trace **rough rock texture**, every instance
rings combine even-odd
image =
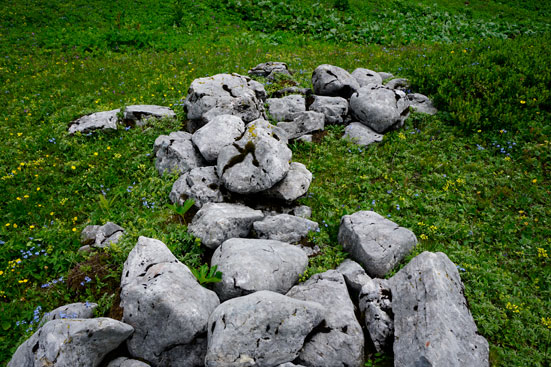
[[[408,100],[411,108],[418,112],[427,114],[432,115],[436,114],[438,111],[434,106],[431,100],[427,96],[417,93],[414,93],[406,95]]]
[[[306,366],[294,364],[290,362],[286,362],[288,363],[281,364],[277,367],[304,367]]]
[[[102,226],[94,225],[88,226],[82,231],[81,236],[81,244],[85,245],[89,245],[96,248],[104,248],[118,242],[124,233],[124,229],[118,225],[112,222],[108,222]]]
[[[218,157],[217,166],[217,171],[225,187],[232,192],[242,194],[259,192],[270,188],[283,179],[289,170],[292,153],[285,140],[280,137],[281,131],[271,124],[260,121],[256,121],[246,126],[246,131],[242,138],[222,149]]]
[[[188,229],[190,233],[201,239],[202,244],[212,249],[215,249],[226,240],[232,238],[245,237],[249,234],[253,222],[263,219],[264,215],[261,211],[249,208],[243,205],[226,203],[206,203],[199,211],[193,219],[191,224]]]
[[[124,108],[123,118],[122,122],[126,125],[130,126],[134,125],[141,126],[145,125],[149,120],[154,119],[152,120],[163,118],[175,118],[176,116],[173,110],[167,107],[154,105],[131,105]]]
[[[297,282],[299,277],[306,269],[308,262],[306,254],[299,248],[283,242],[270,240],[233,238],[226,241],[216,249],[212,257],[211,266],[217,265],[222,274],[222,281],[214,284],[214,290],[219,296],[222,302],[228,299],[245,295],[262,290],[268,290],[279,293],[285,293]]]
[[[350,101],[350,109],[352,113],[359,121],[377,132],[382,134],[389,130],[398,128],[402,126],[409,113],[409,105],[404,92],[389,89],[385,87],[372,84],[362,88],[351,96]]]
[[[358,82],[345,70],[339,67],[326,64],[324,64],[317,67],[314,71],[312,77],[312,82],[315,95],[330,96],[338,96],[348,98],[356,91],[360,88]]]
[[[280,98],[286,95],[294,94],[298,94],[307,96],[312,94],[313,93],[312,89],[308,88],[302,88],[294,86],[292,87],[287,87],[277,91],[273,92],[271,95],[272,98]]]
[[[204,166],[205,164],[203,157],[197,150],[192,142],[192,135],[185,132],[180,131],[170,133],[170,135],[161,135],[155,140],[153,152],[156,156],[155,166],[161,176],[164,172],[176,172],[185,173],[194,168]]]
[[[354,122],[346,126],[344,136],[341,138],[350,140],[354,142],[355,144],[363,146],[367,146],[373,143],[383,141],[383,135],[377,133],[367,126],[358,122]]]
[[[274,79],[276,74],[292,75],[290,74],[287,64],[283,62],[265,62],[267,63],[262,63],[249,70],[248,73],[249,75],[253,75],[265,77],[270,80]]]
[[[97,318],[93,319],[67,319],[50,321],[37,330],[30,338],[20,345],[7,367],[43,367],[47,366],[64,367],[95,367],[99,365],[105,355],[116,348],[131,335],[134,330],[130,325],[108,318]]]
[[[87,133],[96,130],[117,130],[118,118],[117,114],[120,112],[120,109],[114,109],[116,110],[105,111],[93,113],[79,118],[71,122],[68,129],[69,134],[75,134],[76,132]]]
[[[394,335],[394,323],[393,319],[394,315],[392,309],[392,294],[387,281],[383,279],[371,279],[362,286],[358,299],[359,308],[363,318],[364,324],[368,332],[370,338],[377,352],[382,352],[391,346]]]
[[[196,131],[192,136],[192,140],[204,158],[209,162],[215,162],[220,152],[223,147],[231,144],[243,134],[245,130],[245,124],[239,117],[231,115],[220,115],[213,118],[205,125]]]
[[[94,317],[94,310],[99,306],[95,303],[91,303],[88,302],[84,303],[74,303],[61,306],[49,312],[45,313],[41,320],[41,323],[45,323],[53,320],[60,319],[88,319]]]
[[[194,205],[199,208],[209,202],[222,202],[224,198],[220,190],[221,182],[216,171],[216,167],[212,166],[195,168],[181,176],[173,184],[169,197],[174,204],[183,205],[186,199],[190,198],[195,201]]]
[[[384,277],[398,263],[403,259],[416,244],[417,240],[413,232],[407,229],[400,227],[395,223],[372,211],[361,211],[350,215],[346,215],[342,217],[339,230],[338,241],[354,260],[361,264],[369,275],[373,277]]]
[[[383,80],[380,74],[374,71],[368,69],[362,68],[356,68],[351,74],[356,80],[361,87],[367,86],[369,84],[382,84]]]
[[[200,78],[193,81],[190,86],[184,107],[187,114],[187,118],[193,120],[199,120],[203,123],[207,122],[212,118],[218,115],[227,114],[238,116],[246,123],[250,122],[256,119],[264,117],[264,108],[263,104],[266,97],[266,92],[263,85],[247,77],[236,74],[218,74],[210,77]]]
[[[268,105],[268,111],[271,117],[277,121],[291,121],[294,119],[294,115],[297,113],[306,111],[306,105],[305,98],[301,95],[290,95],[280,98],[269,98],[265,101]]]
[[[146,363],[137,360],[126,358],[128,357],[120,357],[113,360],[105,367],[150,367],[150,365]]]
[[[312,173],[308,170],[304,164],[296,162],[291,162],[290,169],[285,178],[270,189],[264,192],[266,196],[289,202],[291,202],[301,197],[306,194],[310,186],[312,179]]]
[[[403,78],[396,78],[389,81],[385,84],[385,87],[391,89],[406,90],[409,86],[410,85],[408,80]]]
[[[215,293],[201,286],[188,268],[173,257],[167,261],[170,252],[162,242],[141,237],[125,262],[123,272],[124,285],[121,292],[121,306],[124,310],[123,321],[134,327],[135,332],[127,341],[128,350],[132,357],[145,360],[155,366],[172,366],[176,365],[195,366],[202,366],[206,349],[206,331],[209,314],[219,305],[219,300]],[[142,269],[143,272],[136,274],[136,269]]]
[[[336,270],[342,274],[349,289],[352,295],[352,298],[356,299],[358,296],[363,286],[372,280],[361,266],[361,265],[354,261],[349,259],[345,259],[339,266]]]
[[[475,366],[489,366],[489,349],[487,341],[477,333],[477,328],[467,306],[463,293],[463,285],[456,267],[444,253],[422,252],[388,281],[392,291],[395,329],[394,352],[395,366],[448,366],[452,367]]]
[[[308,233],[319,229],[318,223],[312,221],[304,218],[286,214],[278,214],[280,215],[270,216],[265,218],[261,221],[253,222],[253,229],[257,237],[263,239],[274,240],[291,243],[296,243],[307,237]]]
[[[309,110],[312,111],[323,113],[325,117],[325,124],[342,124],[348,112],[348,101],[341,97],[315,96],[311,105],[309,106]]]
[[[277,126],[285,131],[287,135],[288,139],[293,139],[312,132],[322,130],[324,129],[325,115],[321,113],[313,111],[308,111],[295,114],[293,120],[289,122],[279,122]]]
[[[393,74],[386,72],[378,72],[379,76],[381,77],[383,81],[393,78],[394,76]]]
[[[311,134],[306,134],[297,138],[297,140],[302,142],[311,143],[313,142],[313,135]]]
[[[312,213],[312,209],[309,207],[305,205],[302,205],[295,207],[292,212],[295,216],[308,219],[311,218]]]
[[[205,361],[205,366],[210,367],[235,366],[233,367],[250,366],[267,367],[293,361],[297,356],[307,336],[323,321],[325,310],[319,303],[300,301],[271,291],[260,291],[249,295],[233,299],[223,303],[214,311],[209,319],[208,332],[208,349]]]
[[[355,315],[354,306],[350,298],[343,276],[336,271],[330,270],[324,273],[314,275],[305,283],[295,286],[286,295],[290,297],[306,301],[315,301],[321,303],[326,309],[324,326],[306,342],[299,355],[298,361],[306,366],[316,367],[355,366],[363,366],[364,358],[364,336],[360,325]]]

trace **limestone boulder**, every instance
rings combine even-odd
[[[132,105],[130,106],[126,106],[123,113],[122,122],[124,125],[131,126],[142,126],[146,125],[148,121],[164,118],[175,118],[176,116],[173,110],[167,107],[154,105]]]
[[[421,113],[432,115],[436,114],[438,111],[435,107],[433,103],[427,96],[417,93],[412,93],[407,95],[407,98],[409,102],[410,107],[415,111]]]
[[[231,115],[219,115],[210,120],[207,124],[202,127],[195,132],[192,137],[192,141],[198,149],[207,162],[216,162],[218,156],[222,148],[235,142],[245,131],[245,124],[239,117]]]
[[[348,113],[348,102],[345,98],[339,97],[318,96],[314,96],[312,104],[309,107],[309,111],[313,111],[323,113],[325,117],[324,124],[343,124],[346,116]]]
[[[118,242],[124,233],[124,229],[118,225],[112,222],[108,222],[105,224],[100,226],[98,225],[92,225],[85,227],[81,234],[81,244],[85,245],[89,245],[96,248],[104,248]]]
[[[408,80],[404,78],[394,78],[387,82],[385,85],[386,88],[392,89],[405,91],[409,88],[410,84]]]
[[[98,305],[95,303],[91,303],[87,302],[85,303],[79,302],[61,306],[51,311],[45,313],[41,320],[41,323],[45,323],[53,320],[62,319],[88,319],[94,317],[94,312]]]
[[[372,144],[383,140],[383,135],[376,132],[367,126],[358,122],[354,122],[346,126],[344,136],[341,138],[349,140],[360,146],[367,146]]]
[[[195,207],[200,208],[205,204],[211,202],[221,202],[225,199],[220,189],[221,185],[221,181],[218,176],[216,171],[216,167],[212,166],[195,168],[181,176],[175,181],[168,198],[175,204],[182,206],[187,199],[193,199]]]
[[[254,222],[253,225],[253,230],[257,238],[264,239],[275,240],[290,243],[297,243],[308,236],[309,231],[315,231],[319,229],[318,223],[312,221],[304,218],[287,214],[280,214],[273,216],[269,216],[260,221]]]
[[[258,65],[248,71],[248,74],[258,76],[265,77],[269,80],[275,79],[276,75],[279,74],[287,75],[291,75],[291,74],[286,63],[282,62],[265,62]]]
[[[288,122],[284,121],[277,124],[277,126],[285,131],[287,135],[288,139],[293,139],[298,138],[304,135],[315,131],[319,131],[324,129],[325,123],[325,114],[313,111],[307,111],[295,114],[293,120]]]
[[[279,121],[292,121],[297,113],[306,111],[306,105],[305,98],[301,95],[294,94],[279,98],[268,98],[266,102],[268,106],[268,111],[270,115],[274,120]]]
[[[314,71],[312,77],[312,83],[315,94],[325,96],[339,96],[344,98],[348,98],[361,87],[353,76],[345,70],[339,67],[326,64],[324,64],[317,67]]]
[[[361,87],[367,86],[369,84],[377,84],[381,85],[383,82],[383,78],[376,72],[368,69],[362,68],[356,68],[351,74],[356,80]]]
[[[157,138],[154,143],[153,153],[156,157],[155,166],[160,175],[164,174],[165,172],[172,173],[174,172],[185,173],[195,168],[207,165],[202,156],[192,142],[192,135],[185,132],[180,131],[173,132],[168,135],[162,135]]]
[[[120,109],[114,109],[116,110],[104,111],[98,112],[83,116],[71,122],[68,129],[69,134],[74,134],[78,132],[83,134],[95,131],[96,130],[116,130],[118,123],[118,114],[120,113]]]
[[[377,352],[383,352],[388,349],[392,344],[394,336],[394,315],[392,309],[392,293],[386,280],[374,278],[369,280],[362,287],[358,299],[359,309],[363,317],[363,322],[374,347]]]
[[[303,196],[308,192],[312,179],[312,173],[308,170],[304,164],[296,162],[291,162],[290,169],[285,178],[268,190],[263,193],[266,196],[287,202],[292,202]]]
[[[107,367],[150,367],[150,365],[146,363],[137,360],[126,358],[128,357],[120,357],[113,360],[107,364]]]

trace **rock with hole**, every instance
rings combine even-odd
[[[361,87],[367,86],[369,84],[377,84],[381,85],[383,82],[383,78],[376,72],[368,69],[362,68],[356,68],[351,74],[356,80]]]
[[[182,174],[187,172],[194,168],[205,166],[206,164],[202,156],[192,142],[192,135],[184,131],[173,132],[168,135],[161,135],[155,140],[153,152],[156,157],[155,166],[161,176],[166,172],[171,173],[177,172]]]
[[[195,207],[200,208],[205,204],[211,202],[221,202],[225,199],[220,189],[221,183],[216,171],[216,167],[212,166],[195,168],[181,176],[174,183],[168,198],[175,204],[182,206],[187,199],[193,199]]]
[[[317,67],[312,74],[312,82],[315,95],[330,96],[337,96],[345,98],[349,98],[352,94],[360,88],[359,84],[353,76],[345,70],[339,67],[326,64],[324,64]]]

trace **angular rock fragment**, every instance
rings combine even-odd
[[[325,117],[324,124],[342,124],[348,112],[348,101],[341,97],[315,96],[312,103],[309,107],[309,111],[313,111],[323,113]]]
[[[356,80],[361,87],[367,86],[369,84],[377,84],[382,85],[383,79],[380,74],[374,71],[368,69],[362,68],[356,68],[351,74]]]
[[[280,98],[269,98],[265,101],[268,105],[268,111],[271,117],[277,121],[292,121],[297,113],[306,111],[306,103],[304,97],[301,95],[290,95]]]
[[[378,72],[379,75],[383,81],[393,78],[394,76],[393,74],[386,72]]]
[[[290,74],[287,64],[283,62],[265,62],[267,63],[262,63],[249,70],[248,73],[250,75],[260,76],[268,78],[269,80],[274,79],[276,74],[292,75]]]
[[[109,246],[118,242],[124,233],[124,229],[118,225],[112,222],[108,222],[102,226],[96,225],[92,225],[85,227],[81,234],[81,244],[85,245],[89,245],[96,248],[104,248]]]
[[[383,140],[383,135],[377,133],[367,126],[358,122],[354,122],[346,126],[344,136],[341,138],[350,140],[356,144],[362,146],[367,146],[376,142],[379,142]]]
[[[312,179],[312,173],[308,170],[304,164],[296,162],[291,162],[290,169],[285,178],[270,189],[264,192],[266,196],[281,200],[288,202],[294,201],[306,194],[310,186]]]
[[[356,91],[360,88],[358,82],[345,70],[339,67],[326,64],[324,64],[317,67],[314,71],[312,77],[312,82],[315,95],[330,96],[339,96],[344,98],[348,98]]]
[[[372,342],[377,352],[382,352],[392,345],[392,341],[394,336],[394,323],[393,319],[394,315],[392,309],[392,294],[387,281],[383,279],[369,279],[362,287],[358,299],[359,307],[360,311],[363,316],[363,321]]]
[[[354,261],[349,259],[345,259],[339,266],[336,270],[342,274],[348,287],[352,294],[353,298],[357,298],[363,286],[372,280],[361,266],[361,265]]]
[[[305,205],[302,205],[295,207],[292,212],[292,214],[298,217],[304,218],[307,219],[311,218],[312,213],[312,209],[309,207]]]
[[[245,125],[239,117],[230,115],[219,115],[210,120],[208,123],[196,131],[192,136],[192,140],[204,158],[210,162],[215,162],[221,149],[227,145],[231,144],[243,134],[245,130]]]
[[[319,224],[310,220],[287,214],[278,214],[280,215],[270,216],[265,218],[261,221],[253,222],[253,229],[257,237],[257,238],[264,239],[275,240],[290,243],[297,243],[306,237],[310,231],[315,231],[319,229]]]
[[[155,166],[161,176],[166,172],[172,173],[173,172],[185,173],[194,168],[204,166],[205,162],[202,156],[195,147],[192,141],[192,135],[185,132],[180,131],[170,133],[170,135],[161,135],[155,140],[153,152],[156,156]]]
[[[85,133],[91,132],[97,130],[116,130],[118,122],[118,114],[120,111],[120,109],[114,109],[116,110],[104,111],[98,112],[83,116],[71,122],[68,130],[69,134],[75,134],[76,132]]]
[[[41,320],[41,323],[46,323],[46,322],[58,319],[88,319],[94,317],[94,310],[99,306],[95,303],[88,303],[90,302],[82,303],[74,303],[61,306],[49,312],[45,313]]]
[[[387,82],[385,85],[386,88],[392,89],[405,91],[409,86],[410,84],[408,80],[403,78],[396,78]]]
[[[295,114],[293,120],[289,122],[279,122],[277,126],[285,131],[287,135],[288,139],[294,139],[306,134],[316,131],[323,130],[325,123],[325,115],[321,113],[313,111],[308,111]]]
[[[124,357],[120,357],[113,360],[105,367],[150,367],[150,365],[140,361]]]
[[[417,93],[407,94],[407,98],[409,102],[410,107],[417,112],[433,115],[439,111],[435,107],[431,100],[427,96]]]
[[[131,105],[124,108],[122,123],[128,126],[134,126],[132,125],[142,126],[146,124],[149,120],[153,120],[163,118],[175,118],[176,116],[173,110],[167,107],[154,105]]]
[[[212,166],[195,168],[181,176],[179,179],[174,182],[172,189],[169,195],[171,202],[178,205],[183,205],[187,199],[192,199],[195,201],[194,205],[199,208],[209,202],[222,202],[224,198],[222,192],[220,191],[221,181],[218,176],[216,171],[216,167]]]

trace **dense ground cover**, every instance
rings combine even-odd
[[[358,67],[389,71],[412,80],[412,89],[432,97],[441,111],[436,117],[412,116],[403,130],[386,134],[383,143],[364,149],[338,140],[343,129],[332,126],[320,144],[293,145],[294,160],[305,163],[315,177],[308,196],[300,201],[310,206],[323,231],[312,239],[323,247],[323,255],[312,259],[306,276],[333,267],[345,257],[335,240],[341,215],[370,208],[415,232],[421,242],[411,257],[425,250],[445,252],[460,268],[471,310],[480,331],[490,342],[492,364],[507,366],[547,366],[551,358],[551,299],[550,152],[551,82],[548,22],[551,6],[545,2],[495,1],[419,1],[406,6],[398,2],[336,1],[313,7],[314,1],[292,1],[281,7],[277,1],[238,1],[175,3],[79,1],[67,3],[12,1],[0,10],[0,136],[3,140],[0,168],[0,362],[6,362],[20,342],[37,328],[37,315],[65,303],[83,300],[99,302],[99,314],[117,317],[117,288],[123,261],[139,235],[160,238],[191,268],[204,263],[201,247],[166,206],[174,177],[159,177],[153,166],[152,145],[156,136],[179,129],[185,118],[181,105],[192,79],[223,72],[245,73],[250,67],[268,60],[286,61],[295,72],[294,80],[309,87],[311,73],[318,64],[329,63],[351,70]],[[172,106],[178,113],[178,121],[163,121],[147,127],[74,137],[66,135],[67,123],[83,114],[140,103]],[[123,242],[109,251],[89,257],[77,254],[79,232],[88,224],[98,224],[109,220],[116,222],[128,230]]]

